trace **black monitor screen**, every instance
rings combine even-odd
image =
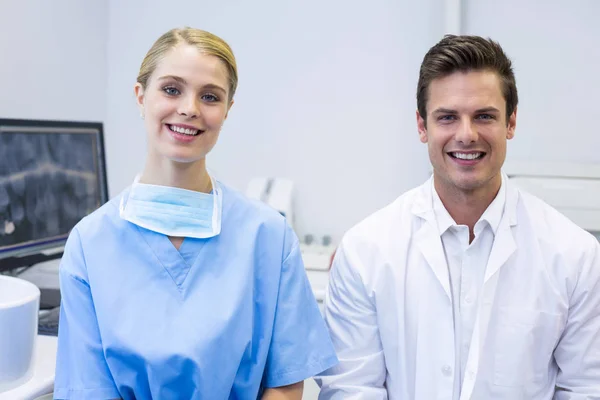
[[[0,258],[24,255],[62,246],[71,230],[77,222],[107,201],[107,195],[102,129],[102,124],[96,123],[8,120],[0,120]]]

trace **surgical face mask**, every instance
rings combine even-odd
[[[213,237],[219,234],[221,229],[221,216],[222,204],[221,191],[211,178],[213,190],[211,194],[193,191],[172,187],[144,184],[140,183],[137,176],[128,194],[123,195],[120,204],[120,217],[143,228],[169,236],[176,237],[207,238]]]

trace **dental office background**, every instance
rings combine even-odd
[[[516,137],[508,144],[508,162],[529,161],[553,164],[600,164],[600,135],[598,131],[598,91],[600,87],[600,0],[411,0],[302,0],[208,1],[186,0],[0,0],[0,118],[103,121],[109,193],[112,198],[130,183],[143,166],[146,149],[145,134],[133,96],[133,86],[143,56],[158,36],[172,27],[191,26],[214,32],[230,43],[238,60],[240,79],[234,105],[225,124],[218,143],[208,158],[208,166],[217,178],[243,192],[254,177],[285,177],[294,183],[294,227],[299,237],[330,235],[335,245],[350,226],[425,180],[431,174],[426,147],[419,142],[415,122],[417,72],[425,52],[446,33],[471,33],[490,37],[500,42],[514,62],[520,99]],[[327,278],[311,272],[314,280],[318,299],[322,299]],[[314,399],[318,390],[310,380],[303,398]],[[56,282],[57,276],[42,275]]]
[[[480,34],[498,40],[514,62],[520,98],[516,139],[509,142],[508,159],[548,162],[600,163],[597,92],[600,87],[600,23],[600,0],[499,1],[487,0],[382,0],[358,1],[336,0],[174,1],[120,0],[0,0],[3,33],[0,39],[0,114],[7,118],[103,121],[104,125],[109,191],[111,198],[130,184],[143,165],[146,148],[145,134],[133,96],[133,86],[143,56],[154,40],[169,28],[188,25],[212,31],[227,40],[236,54],[241,78],[234,105],[215,148],[208,158],[209,169],[221,180],[242,191],[254,176],[286,177],[294,182],[295,228],[298,234],[331,235],[335,243],[351,225],[426,179],[430,172],[426,148],[418,140],[415,122],[415,93],[419,66],[426,51],[447,32]]]

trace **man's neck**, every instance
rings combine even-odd
[[[459,225],[465,225],[469,228],[470,238],[469,243],[474,239],[474,227],[477,222],[496,197],[500,189],[502,182],[502,177],[499,175],[487,183],[482,187],[472,190],[464,190],[450,184],[441,179],[434,178],[434,187],[444,206],[454,221]]]

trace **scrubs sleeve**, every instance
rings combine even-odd
[[[307,379],[337,364],[337,357],[307,277],[300,252],[297,238],[291,229],[287,229],[287,235],[291,243],[291,250],[283,262],[279,285],[279,291],[275,314],[274,327],[265,370],[264,386],[268,388],[290,385]]]
[[[85,259],[82,248],[79,233],[76,227],[69,236],[61,262],[59,272],[61,296],[61,307],[59,321],[58,347],[54,388],[54,398],[59,399],[84,399],[88,400],[121,398],[119,394],[105,360],[93,300],[87,278]]]

